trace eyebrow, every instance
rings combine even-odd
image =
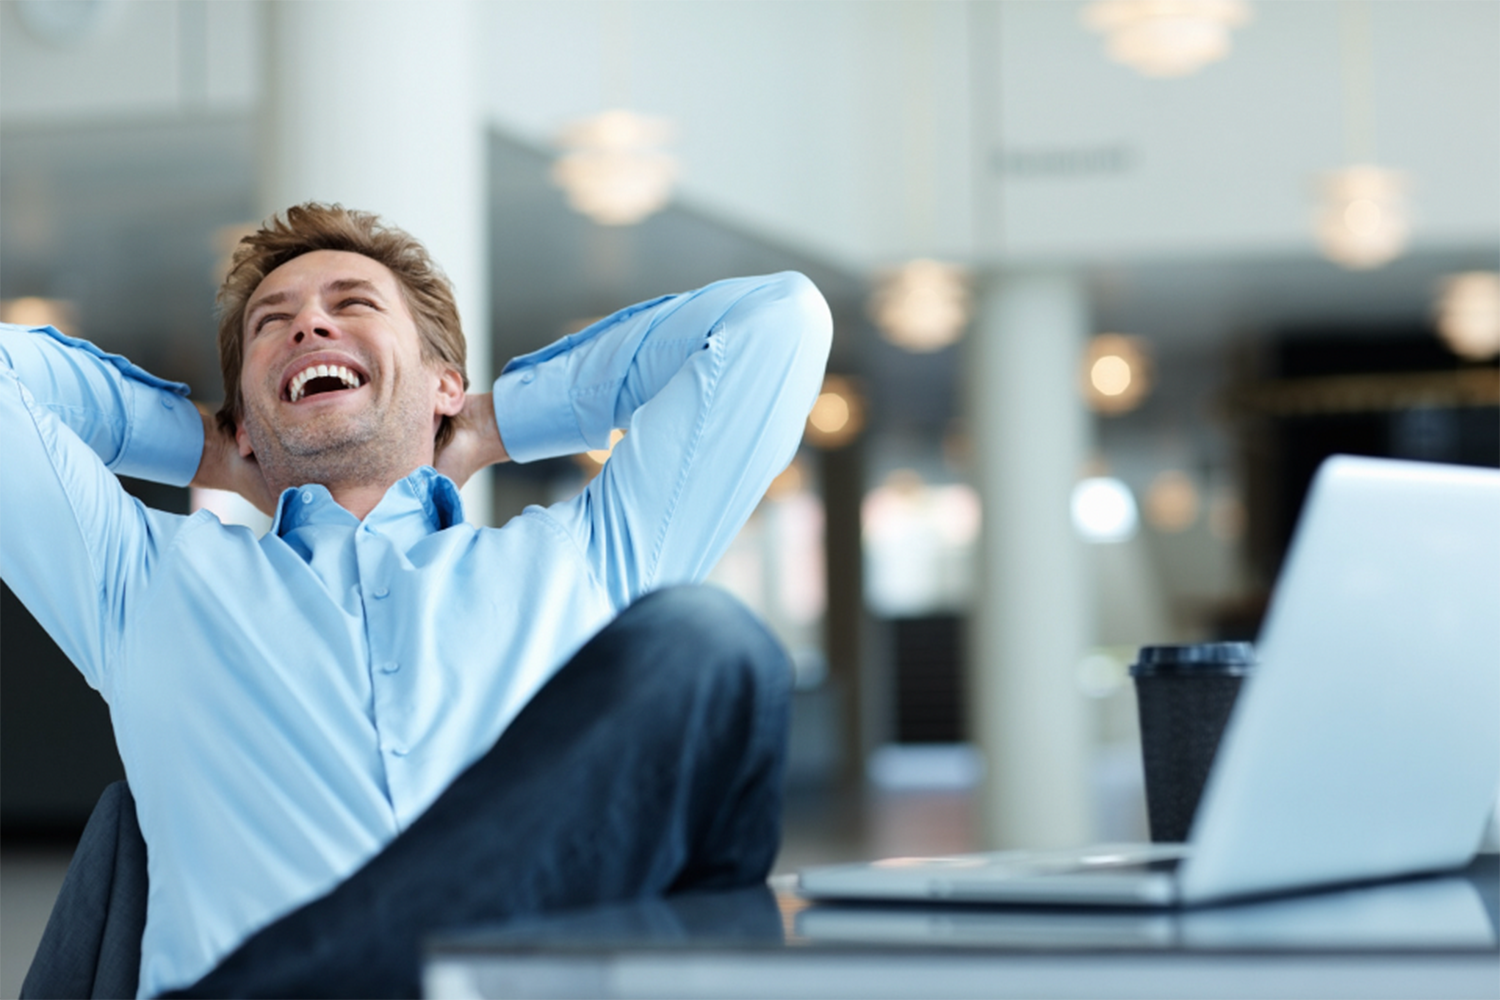
[[[339,293],[351,291],[362,291],[370,293],[383,300],[379,289],[373,282],[359,278],[342,278],[332,280],[324,285],[320,291]],[[286,290],[272,293],[252,301],[245,311],[246,322],[260,309],[282,303],[290,297],[290,292]]]
[[[345,278],[332,281],[325,285],[323,291],[343,292],[356,290],[367,291],[379,295],[381,290],[370,280],[356,278]]]

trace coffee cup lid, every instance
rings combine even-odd
[[[1130,672],[1133,677],[1177,675],[1205,676],[1212,675],[1242,676],[1249,673],[1255,662],[1254,645],[1248,642],[1216,642],[1191,644],[1146,646],[1141,648],[1137,662],[1131,666]]]

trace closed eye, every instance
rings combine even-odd
[[[253,333],[260,333],[267,324],[273,321],[284,320],[289,319],[289,314],[283,313],[267,313],[258,318],[253,329]]]
[[[379,310],[379,307],[372,301],[368,299],[355,297],[351,297],[340,301],[338,308],[343,309],[353,306],[361,306]]]

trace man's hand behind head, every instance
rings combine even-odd
[[[488,393],[468,393],[465,398],[463,409],[452,418],[454,434],[436,457],[435,468],[461,486],[477,471],[489,465],[507,461],[508,457],[497,427],[492,398]]]
[[[199,467],[192,481],[194,486],[230,491],[239,494],[264,513],[273,516],[276,499],[253,455],[246,457],[242,456],[234,435],[220,426],[212,411],[199,403],[198,407],[204,423],[204,445]]]

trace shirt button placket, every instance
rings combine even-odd
[[[396,651],[390,643],[389,616],[384,606],[391,593],[390,566],[385,538],[367,521],[362,525],[355,538],[360,573],[366,598],[366,627],[369,663],[375,688],[374,723],[381,736],[381,748],[388,763],[404,759],[409,754],[409,747],[404,739],[392,732],[393,728],[399,729],[401,723],[389,713],[399,701],[391,686],[395,681],[390,677],[399,671],[400,663],[392,656]],[[391,786],[392,776],[387,774],[387,791],[394,796],[397,788]]]

